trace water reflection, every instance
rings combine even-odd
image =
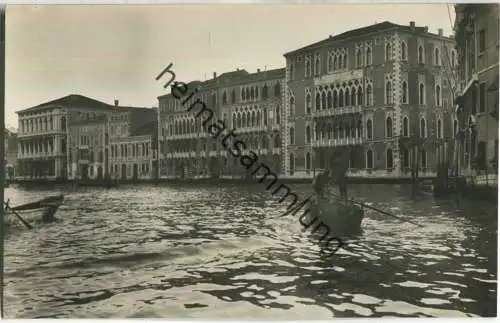
[[[496,209],[484,208],[478,216],[478,207],[472,204],[437,201],[428,198],[410,201],[404,186],[357,186],[353,193],[361,200],[368,201],[424,225],[423,229],[368,210],[363,224],[364,235],[331,258],[322,258],[317,243],[301,230],[301,225],[293,217],[280,217],[282,207],[258,186],[225,185],[220,187],[156,186],[122,187],[115,190],[54,188],[67,194],[65,204],[58,213],[64,222],[56,225],[41,225],[30,231],[20,228],[8,236],[6,255],[6,316],[11,317],[141,317],[318,319],[336,317],[363,316],[489,316],[496,314]],[[54,193],[48,191],[9,188],[6,193],[13,205]],[[308,186],[298,185],[293,189],[305,196]]]

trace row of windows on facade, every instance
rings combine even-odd
[[[37,142],[33,142],[27,143],[21,142],[20,144],[20,148],[21,154],[25,154],[42,153],[50,152],[50,153],[54,152],[54,142],[52,138],[47,139],[49,140],[44,140]]]
[[[315,136],[316,140],[354,138],[358,138],[362,136],[363,131],[361,119],[356,120],[349,121],[315,124]],[[393,121],[391,117],[386,118],[385,131],[385,138],[391,138],[394,136],[393,129]],[[371,119],[366,120],[366,137],[369,141],[373,139],[373,123]],[[402,137],[410,137],[409,120],[406,116],[403,118]],[[428,136],[427,125],[425,118],[422,118],[420,122],[420,137],[425,138]],[[437,119],[436,124],[436,136],[439,140],[443,138],[443,129],[441,119]],[[307,124],[305,131],[305,143],[307,144],[311,143],[312,133],[312,128]],[[289,144],[294,145],[296,141],[296,136],[294,127],[289,127]],[[454,133],[458,132],[458,124],[457,120],[454,120]]]
[[[401,152],[402,168],[409,169],[411,164],[410,153],[408,149],[404,148]],[[393,150],[389,148],[386,150],[385,157],[385,168],[390,170],[394,169]],[[374,169],[374,152],[370,149],[366,151],[365,166],[366,169]],[[419,166],[422,168],[427,168],[427,153],[424,149],[420,151]],[[289,158],[289,171],[291,174],[295,173],[296,157],[293,153],[290,153]],[[312,159],[312,155],[309,151],[305,155],[305,166],[306,170],[311,170],[313,167]],[[354,162],[351,158],[349,161],[349,168],[354,168]]]
[[[146,143],[137,143],[133,144],[121,144],[111,145],[111,157],[122,157],[126,158],[131,157],[149,157],[149,145]],[[130,152],[130,157],[129,155]]]
[[[50,131],[55,130],[55,126],[52,116],[42,117],[33,119],[25,120],[19,120],[19,128],[21,133],[37,132],[42,131]],[[66,130],[66,122],[64,116],[61,122],[62,130]]]
[[[328,55],[327,71],[332,72],[349,68],[348,67],[348,56],[347,52],[335,54],[331,52]],[[321,58],[319,54],[316,54],[314,60],[314,66],[312,66],[312,60],[310,55],[306,56],[304,69],[305,77],[309,77],[313,75],[313,67],[314,69],[314,75],[317,76],[321,74]],[[372,65],[372,51],[370,47],[367,47],[364,52],[360,49],[356,49],[356,63],[355,67],[359,68]],[[442,59],[440,47],[435,47],[434,50],[433,60],[435,66],[442,66]],[[406,42],[402,40],[401,45],[401,54],[400,59],[403,61],[408,61],[408,48]],[[387,43],[385,49],[385,61],[389,62],[393,60],[393,49],[390,43]],[[419,64],[425,64],[425,51],[423,45],[419,45],[417,58]],[[455,51],[452,49],[449,57],[445,57],[451,67],[455,67],[456,57]],[[294,64],[290,64],[290,74],[294,74],[293,68]]]
[[[360,86],[356,89],[354,86],[350,91],[349,88],[336,90],[336,89],[323,91],[321,93],[316,93],[315,100],[315,106],[317,111],[327,109],[363,105],[363,94],[362,87]],[[394,98],[392,85],[391,81],[386,83],[385,104],[394,104]],[[401,87],[402,99],[401,104],[409,104],[408,84],[404,80]],[[424,83],[419,83],[419,99],[418,104],[422,105],[426,105],[426,93]],[[435,105],[438,107],[442,105],[442,94],[440,85],[436,85],[434,94],[435,100]],[[373,94],[371,85],[367,85],[366,90],[366,105],[369,106],[373,104]],[[309,92],[305,97],[306,114],[312,114],[312,97]],[[290,97],[290,114],[292,117],[295,113],[295,97]]]
[[[487,84],[483,82],[479,84],[479,88],[474,86],[471,90],[471,110],[472,114],[486,112],[487,108]],[[479,105],[477,99],[479,95]]]
[[[265,136],[260,138],[256,137],[252,138],[240,139],[246,146],[249,150],[280,148],[281,146],[281,137],[277,135],[269,139],[267,136]],[[169,144],[168,149],[166,149],[170,152],[176,152],[180,153],[195,152],[197,151],[197,142],[194,140],[190,141],[182,142],[177,144],[173,143]],[[201,142],[201,151],[208,151],[209,145],[212,151],[217,151],[217,143],[213,143]],[[231,147],[231,143],[228,141],[226,146]]]
[[[125,172],[126,176],[133,176],[133,167],[132,165],[128,165],[122,164],[120,172],[119,169],[118,164],[112,164],[111,167],[111,175],[115,176],[117,175],[121,175]],[[140,175],[149,175],[150,171],[150,167],[149,164],[141,164],[141,170],[139,174]]]
[[[240,94],[240,101],[249,101],[261,99],[265,99],[269,98],[269,90],[267,84],[264,84],[260,91],[258,86],[254,86],[242,88]],[[167,108],[169,111],[181,109],[181,103],[177,100],[170,100],[166,102]],[[281,95],[281,85],[279,82],[274,85],[274,96],[279,98]],[[227,106],[228,102],[227,92],[224,90],[222,94],[222,104]],[[237,101],[236,95],[236,91],[234,88],[231,92],[231,104],[235,104]],[[217,96],[214,92],[211,96],[211,100],[212,106],[217,106]],[[184,105],[188,106],[197,99],[190,98]],[[206,95],[202,95],[199,99],[203,102],[205,102]]]
[[[268,126],[268,110],[262,113],[258,110],[254,111],[240,111],[233,114],[232,121],[232,125],[227,125],[227,120],[223,119],[226,127],[244,128],[255,127]],[[203,126],[200,121],[196,123],[194,119],[177,121],[168,127],[170,136],[189,134],[194,134],[203,131]],[[279,106],[275,108],[276,117],[274,120],[276,125],[280,125],[280,108]],[[164,127],[162,131],[163,136],[165,134]]]

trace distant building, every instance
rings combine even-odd
[[[188,94],[196,92],[191,98],[184,102],[184,98],[177,98],[171,93],[159,97],[160,159],[160,176],[164,178],[201,178],[206,177],[239,178],[251,175],[237,158],[233,157],[229,151],[236,140],[243,142],[241,149],[242,156],[254,151],[260,163],[264,164],[277,174],[281,172],[281,146],[282,99],[284,83],[284,68],[250,73],[244,70],[238,70],[222,74],[204,82],[194,81],[188,84]],[[208,133],[210,124],[215,123],[217,119],[223,121],[225,132],[215,139]],[[197,116],[203,105],[196,100],[203,102],[208,110],[214,112],[210,122],[202,125],[207,118],[207,113]],[[237,138],[232,141],[223,142],[223,138],[232,130]],[[192,112],[187,110],[193,104]]]
[[[80,95],[70,95],[19,112],[19,151],[18,155],[20,168],[18,175],[19,179],[100,179],[110,176],[112,169],[111,140],[118,135],[126,135],[135,132],[154,120],[156,113],[153,109],[118,106],[118,100],[112,105]],[[115,122],[113,118],[116,114],[127,116],[122,125],[124,132],[122,133],[115,129]],[[151,131],[151,136],[155,137],[156,129],[153,123]]]
[[[17,160],[17,151],[18,147],[17,140],[17,133],[6,129],[4,132],[5,137],[4,138],[4,150],[5,156],[4,155],[5,166],[5,176],[7,180],[14,178],[16,174]]]
[[[437,162],[447,160],[453,129],[453,71],[456,67],[456,56],[453,39],[444,36],[442,30],[435,34],[429,32],[427,27],[417,27],[413,21],[407,26],[385,22],[341,33],[286,54],[286,89],[284,97],[284,135],[283,168],[288,177],[309,176],[312,169],[329,167],[336,151],[349,155],[350,175],[365,177],[372,176],[408,177],[412,166],[418,167],[422,176],[435,174]]]
[[[474,174],[479,175],[498,174],[498,119],[499,97],[498,85],[499,81],[499,30],[500,26],[499,13],[499,4],[455,4],[456,17],[455,30],[459,61],[461,91],[457,101],[457,110],[459,131],[457,153],[459,171],[463,174]]]
[[[141,109],[128,107],[116,109],[110,116],[109,121],[110,138],[109,143],[110,154],[109,165],[109,171],[111,178],[118,179],[136,180],[141,179],[152,179],[157,177],[158,158],[157,145],[157,135],[158,131],[157,118],[157,109]]]

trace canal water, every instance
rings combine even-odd
[[[394,317],[398,316],[445,317],[492,316],[496,314],[497,273],[497,208],[481,203],[442,201],[427,197],[411,200],[403,186],[375,185],[354,186],[351,191],[357,198],[421,224],[422,228],[368,210],[363,224],[364,236],[327,259],[322,258],[318,243],[301,230],[301,226],[295,217],[278,217],[284,208],[260,186],[241,186],[228,184],[220,186],[199,185],[171,186],[138,185],[110,189],[54,187],[50,189],[24,189],[12,187],[5,190],[13,205],[61,192],[67,195],[65,203],[58,212],[61,223],[38,225],[31,231],[21,227],[10,230],[6,239],[5,264],[5,315],[9,318],[71,317],[75,318],[144,317],[220,319],[322,319],[357,316]],[[294,189],[299,196],[306,196],[309,185],[295,185]]]

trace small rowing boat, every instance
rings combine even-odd
[[[316,202],[311,205],[311,220],[315,217],[329,228],[331,234],[338,237],[347,237],[359,234],[362,232],[361,225],[365,213],[362,207],[350,201],[346,201],[331,195],[330,197],[317,199]]]
[[[56,220],[54,216],[63,202],[65,196],[61,194],[62,195],[50,196],[37,201],[13,207],[9,205],[9,201],[4,202],[5,212],[5,217],[4,221],[7,223],[13,222],[16,218],[20,220],[28,227],[25,222],[31,222],[39,220],[45,222],[52,222]],[[9,215],[14,215],[14,217]]]

